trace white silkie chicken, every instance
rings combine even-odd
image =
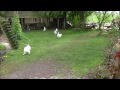
[[[63,35],[58,32],[57,35],[58,38],[61,38],[62,36]]]
[[[45,25],[43,31],[46,31],[46,28]]]
[[[31,47],[28,43],[24,48],[24,50],[23,55],[28,54],[32,53],[31,52]]]
[[[55,36],[58,32],[58,30],[57,27],[55,31],[54,29],[54,31]]]

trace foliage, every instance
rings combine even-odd
[[[102,25],[106,22],[111,22],[112,20],[113,19],[111,14],[109,13],[107,12],[109,11],[96,11],[95,14],[97,18],[97,20],[100,26],[99,28],[101,28]]]
[[[72,23],[73,27],[78,27],[80,23],[80,17],[77,15],[73,17],[73,20],[71,17],[67,17],[68,21],[70,21]]]
[[[108,32],[109,36],[110,37],[115,38],[120,36],[120,32],[118,30],[114,29],[112,30],[111,30]]]
[[[14,11],[14,15],[12,19],[12,30],[11,27],[10,22],[6,21],[3,16],[2,18],[1,16],[1,21],[0,19],[1,23],[0,21],[1,27],[2,28],[4,29],[2,29],[4,33],[7,37],[9,40],[12,47],[12,48],[17,49],[18,49],[19,45],[19,41],[17,40],[23,39],[24,42],[29,43],[29,39],[25,36],[23,35],[22,30],[20,23],[19,16],[17,11]]]
[[[22,30],[20,22],[18,13],[14,13],[14,15],[12,19],[12,29],[16,35],[18,40],[22,39],[21,38]]]
[[[109,12],[107,11],[96,11],[95,13],[97,17],[99,26],[100,33],[99,31],[98,35],[99,37],[102,33],[102,29],[101,28],[105,22],[107,20],[105,19],[109,19],[107,18],[111,15],[107,13]]]
[[[7,36],[8,39],[12,47],[12,48],[17,49],[18,47],[18,43],[15,33],[11,30],[11,26],[9,22],[5,19],[4,14],[1,18],[0,16],[0,28],[2,32],[5,36]],[[4,13],[5,13],[5,12],[4,11]]]
[[[3,23],[2,21],[2,28],[5,33],[5,34],[10,42],[10,43],[12,47],[12,48],[17,49],[19,45],[17,37],[15,33],[11,30],[11,26],[9,22],[8,21],[4,21]]]
[[[0,16],[3,17],[5,16],[5,11],[0,11]]]
[[[66,16],[67,20],[68,20],[73,23],[74,26],[77,27],[75,26],[80,26],[81,23],[81,28],[82,26],[83,28],[86,21],[87,17],[93,13],[93,11],[68,11]]]
[[[94,12],[89,16],[87,18],[87,22],[98,22],[98,19],[96,15],[96,12]],[[107,17],[108,16],[105,20],[104,22],[107,23],[112,21],[113,19],[112,15],[110,14],[112,13],[107,13]],[[102,14],[100,17],[100,20],[102,20]],[[100,12],[99,14],[101,14]]]
[[[6,48],[5,46],[0,44],[0,51],[3,50],[7,49]]]
[[[107,11],[96,11],[95,13],[97,17],[98,21],[99,24],[103,23],[108,16],[107,15]]]
[[[79,26],[79,24],[86,21],[86,17],[92,14],[93,11],[39,11],[38,13],[40,14],[37,14],[41,17],[48,17],[57,18],[64,17],[65,18],[73,24],[73,26],[76,26],[74,27]]]

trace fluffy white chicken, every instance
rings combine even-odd
[[[46,31],[46,28],[45,25],[43,31]]]
[[[63,35],[58,32],[57,35],[58,38],[61,38],[62,36]]]
[[[58,30],[57,27],[55,31],[54,29],[54,34],[57,34],[58,32]]]
[[[28,54],[32,53],[31,52],[31,47],[28,43],[24,48],[24,50],[23,55]]]

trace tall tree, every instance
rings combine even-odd
[[[17,36],[17,39],[20,40],[21,39],[22,31],[21,24],[20,23],[18,11],[14,11],[14,15],[12,19],[12,29]]]
[[[115,20],[117,13],[114,11],[111,12],[112,18],[113,28],[116,29],[117,27],[116,22],[115,24]]]
[[[102,30],[101,29],[102,25],[107,18],[109,17],[107,13],[109,11],[96,11],[95,13],[97,17],[99,26],[100,33],[99,31],[98,36],[102,34]]]

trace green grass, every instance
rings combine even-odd
[[[104,58],[105,50],[109,44],[110,43],[108,39],[106,37],[102,36],[96,37],[97,33],[98,33],[97,31],[85,32],[76,32],[72,30],[61,30],[60,32],[64,33],[62,38],[57,38],[51,30],[44,32],[39,30],[37,31],[33,31],[25,33],[23,34],[29,38],[29,42],[32,47],[31,55],[27,55],[23,56],[23,51],[24,43],[21,43],[20,49],[16,50],[12,50],[7,56],[6,61],[2,63],[0,74],[4,74],[3,75],[11,72],[20,67],[23,67],[21,66],[29,63],[29,64],[39,60],[48,60],[53,59],[51,60],[59,61],[62,63],[63,63],[71,69],[74,75],[85,75],[89,70],[94,68],[104,62]]]

